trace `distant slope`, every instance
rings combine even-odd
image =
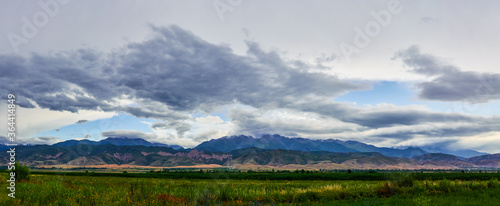
[[[64,164],[71,165],[83,165],[124,164],[148,166],[163,166],[165,167],[183,165],[212,164],[218,164],[223,165],[231,155],[219,152],[209,152],[193,150],[188,152],[180,151],[167,147],[126,146],[119,146],[110,144],[98,145],[81,144],[72,146],[50,146],[46,145],[28,146],[24,146],[16,147],[16,159],[26,163],[32,166],[43,165],[60,165]],[[9,157],[7,153],[0,155],[3,160],[7,161]]]
[[[480,167],[473,162],[469,162],[464,159],[463,158],[448,154],[438,153],[427,153],[429,154],[425,154],[411,158],[418,161],[422,164],[426,164],[443,165],[453,165],[459,168],[463,168]]]
[[[485,155],[473,157],[466,159],[467,162],[470,162],[475,164],[481,167],[499,168],[500,166],[500,154],[491,154],[489,155]]]
[[[422,155],[411,158],[420,161],[445,161],[449,162],[458,161],[462,161],[459,157],[452,155],[440,153],[430,153]]]
[[[316,169],[405,169],[432,169],[436,168],[447,169],[457,169],[459,167],[451,163],[436,161],[434,162],[430,161],[422,162],[412,159],[397,157],[390,157],[374,152],[339,153],[335,152],[317,151],[295,151],[279,149],[246,148],[232,151],[232,160],[225,165],[241,168],[282,168],[289,169],[293,168]]]
[[[319,151],[306,152],[302,151],[296,151],[280,149],[276,149],[272,150],[268,149],[252,148],[246,148],[232,151],[233,159],[231,162],[233,164],[246,164],[248,163],[260,165],[269,165],[276,166],[292,164],[296,164],[303,165],[311,163],[319,162],[323,162],[325,161],[340,164],[346,161],[351,159],[355,159],[367,157],[385,157],[378,153],[342,153]]]
[[[265,149],[283,149],[287,150],[310,151],[346,152],[377,152],[387,156],[396,157],[411,157],[425,154],[426,152],[418,148],[408,148],[403,150],[390,148],[381,148],[366,144],[354,141],[343,141],[330,139],[328,140],[315,140],[303,138],[290,138],[278,135],[265,135],[259,138],[254,138],[250,136],[245,136],[241,135],[237,136],[225,137],[204,142],[194,148],[198,150],[229,152],[236,149],[241,149],[255,147]]]
[[[55,146],[74,146],[80,144],[98,145],[100,145],[100,143],[95,141],[87,140],[66,140],[68,141],[59,142],[52,145]]]
[[[378,147],[371,145],[355,141],[350,141],[330,140],[326,140],[329,141],[336,141],[340,144],[346,147],[350,148],[355,149],[361,152],[377,152],[386,156],[397,157],[412,157],[417,156],[428,153],[420,148],[410,147],[403,149],[388,148],[382,147]]]
[[[139,145],[149,147],[155,146],[160,147],[169,147],[177,150],[181,149],[185,149],[183,147],[176,145],[170,145],[159,143],[152,143],[140,138],[115,137],[111,138],[110,136],[109,138],[98,141],[84,140],[69,140],[62,142],[60,142],[53,145],[56,146],[73,146],[81,144],[96,145],[104,145],[108,144],[120,146],[134,146]]]
[[[472,150],[450,150],[445,148],[439,147],[423,146],[425,147],[420,147],[427,152],[432,153],[442,153],[449,154],[457,156],[466,158],[484,155],[486,155],[489,153],[485,153]]]

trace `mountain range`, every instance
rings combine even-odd
[[[91,167],[102,166],[111,167],[115,165],[130,167],[140,166],[159,167],[192,166],[217,165],[221,167],[229,167],[242,169],[257,168],[302,169],[448,169],[471,168],[500,168],[500,154],[481,156],[463,159],[452,155],[436,153],[429,153],[411,158],[401,157],[389,157],[376,152],[351,152],[303,151],[276,149],[263,149],[254,147],[234,150],[230,152],[222,152],[200,151],[193,149],[189,151],[181,151],[166,147],[126,146],[119,146],[110,144],[100,145],[91,145],[79,144],[72,146],[51,146],[47,145],[25,146],[16,147],[16,159],[26,163],[32,167],[43,166],[49,166],[61,167],[61,165],[70,166],[87,166]],[[0,153],[0,158],[8,162],[9,153]]]
[[[447,153],[466,158],[474,156],[485,155],[488,153],[482,153],[470,150],[460,150],[450,151],[450,150],[434,148],[430,151],[415,147],[408,147],[403,149],[379,147],[355,141],[344,141],[332,139],[322,140],[315,140],[304,138],[290,138],[278,135],[264,135],[260,138],[256,138],[249,136],[240,135],[240,136],[223,137],[218,139],[209,140],[202,143],[194,148],[200,151],[218,151],[229,152],[236,149],[240,149],[254,147],[265,149],[279,149],[305,151],[318,151],[341,152],[377,152],[383,155],[393,157],[413,157],[428,153]]]
[[[159,143],[152,143],[140,138],[117,137],[116,137],[110,137],[99,141],[83,140],[68,140],[66,141],[53,144],[53,146],[73,146],[81,144],[94,145],[104,145],[108,144],[120,146],[136,146],[140,145],[148,147],[169,147],[177,150],[181,150],[185,148],[182,147],[177,145],[170,145]]]
[[[34,166],[66,165],[75,166],[118,165],[135,166],[165,167],[210,165],[241,168],[325,169],[438,169],[479,168],[483,167],[494,168],[500,168],[500,154],[465,157],[441,153],[429,153],[423,149],[411,147],[402,149],[378,147],[354,141],[326,140],[314,140],[302,138],[290,138],[278,135],[265,135],[259,138],[241,135],[216,139],[204,142],[192,149],[185,149],[179,146],[154,143],[138,138],[114,137],[99,141],[79,140],[70,140],[50,145],[43,145],[21,146],[16,147],[16,159]],[[0,153],[0,158],[7,162],[9,157],[7,153]]]
[[[278,135],[264,135],[258,139],[251,136],[240,135],[238,136],[222,137],[222,138],[206,141],[193,148],[202,151],[216,151],[229,152],[236,149],[241,149],[253,147],[265,149],[279,149],[305,151],[319,151],[342,152],[377,152],[387,156],[396,157],[413,157],[428,153],[440,153],[449,154],[460,157],[467,158],[476,156],[487,155],[487,153],[483,153],[472,150],[452,150],[441,147],[434,146],[414,147],[403,147],[393,148],[379,147],[355,141],[344,141],[332,139],[322,140],[316,140],[304,138],[290,138]],[[55,146],[72,146],[81,144],[94,145],[104,145],[109,144],[121,146],[129,146],[140,145],[150,147],[170,147],[177,150],[190,150],[177,145],[169,145],[161,143],[152,143],[140,138],[118,137],[109,137],[100,141],[82,140],[69,140],[52,145]],[[6,150],[10,147],[0,144],[0,151]],[[32,146],[30,145],[19,145],[22,146]]]

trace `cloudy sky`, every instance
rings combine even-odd
[[[0,114],[5,117],[7,93],[14,93],[21,108],[17,110],[18,143],[49,144],[70,139],[98,140],[117,136],[140,137],[150,141],[192,147],[204,141],[228,135],[246,135],[279,134],[291,137],[354,140],[381,146],[410,146],[439,145],[452,149],[471,149],[492,153],[500,152],[500,40],[500,1],[295,1],[227,0],[187,1],[121,1],[27,0],[23,1],[2,1],[0,8],[0,95]],[[0,140],[5,141],[6,127],[0,127]],[[7,125],[2,117],[0,125]]]

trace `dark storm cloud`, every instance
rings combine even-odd
[[[279,134],[287,136],[298,136],[298,132],[305,135],[333,134],[349,131],[354,131],[355,125],[343,126],[341,127],[333,125],[327,128],[325,127],[316,127],[318,122],[304,121],[305,122],[292,123],[286,120],[278,121],[275,119],[263,117],[264,115],[259,112],[234,109],[231,112],[229,116],[238,127],[238,134],[254,135],[253,136],[259,137],[266,134]],[[323,121],[327,121],[324,118]]]
[[[432,112],[421,108],[411,107],[403,107],[391,105],[376,106],[365,108],[352,106],[345,103],[339,103],[328,101],[313,101],[306,103],[300,103],[293,105],[289,105],[289,108],[297,111],[315,113],[324,118],[320,122],[328,122],[336,119],[349,124],[335,125],[339,123],[332,122],[332,127],[317,127],[317,122],[305,120],[298,124],[292,124],[286,120],[278,121],[265,117],[264,112],[260,112],[240,110],[235,110],[231,111],[230,117],[234,123],[238,126],[238,133],[256,135],[291,132],[306,135],[341,134],[348,134],[355,138],[377,137],[395,139],[402,141],[411,139],[415,137],[463,137],[476,135],[489,132],[500,131],[500,118],[496,117],[482,117],[482,116],[453,113]]]
[[[152,124],[151,127],[153,129],[172,129],[176,130],[176,131],[179,136],[183,136],[185,133],[191,129],[191,125],[190,124],[178,121],[173,121],[175,122],[161,122]]]
[[[405,64],[413,69],[413,72],[435,78],[431,80],[421,83],[417,85],[421,90],[419,94],[420,98],[429,100],[450,101],[460,101],[472,103],[483,103],[500,99],[500,74],[472,72],[473,71],[461,71],[458,67],[441,62],[434,56],[426,54],[422,54],[417,46],[413,46],[405,50],[398,52],[395,57],[403,60]]]
[[[89,121],[87,120],[79,120],[75,123],[79,124],[83,124]]]
[[[252,135],[258,137],[265,134],[280,134],[280,131],[277,131],[275,125],[271,125],[270,121],[262,121],[258,119],[261,115],[254,112],[250,112],[237,109],[231,110],[230,117],[237,126],[238,128],[237,134],[241,134]]]
[[[412,107],[401,107],[390,105],[383,107],[364,108],[351,106],[345,103],[318,101],[315,102],[298,104],[294,105],[295,108],[302,111],[314,112],[323,115],[341,120],[345,122],[349,122],[364,126],[373,128],[388,127],[396,125],[414,125],[429,122],[456,122],[471,121],[475,120],[473,117],[466,115],[450,113],[446,113],[432,112],[414,108]]]
[[[237,102],[258,108],[265,107],[282,107],[306,96],[334,97],[352,90],[366,88],[366,86],[339,79],[334,76],[314,73],[292,68],[275,52],[264,52],[257,43],[247,42],[249,49],[247,55],[237,55],[227,46],[208,43],[191,33],[176,26],[164,27],[151,26],[155,37],[143,42],[129,44],[124,48],[110,54],[102,54],[93,50],[81,50],[44,55],[34,54],[29,58],[4,55],[0,56],[0,70],[2,74],[1,81],[12,83],[2,85],[1,92],[13,91],[26,100],[20,106],[33,107],[30,101],[42,108],[48,108],[52,110],[76,112],[83,109],[111,111],[125,111],[137,116],[157,118],[162,118],[163,111],[152,111],[140,108],[116,106],[117,98],[132,98],[145,102],[160,103],[175,111],[209,110],[216,106]]]
[[[26,108],[35,108],[36,106],[31,103],[28,99],[22,96],[18,96],[17,98],[16,96],[16,104],[21,107]]]
[[[132,106],[115,107],[111,107],[105,110],[112,111],[114,110],[123,111],[140,118],[145,118],[166,119],[172,119],[181,120],[189,118],[185,115],[165,109],[153,108],[152,105],[145,103],[142,107]]]
[[[129,45],[127,50],[121,57],[123,66],[118,69],[121,75],[117,77],[122,85],[133,89],[136,97],[149,99],[167,104],[174,110],[184,111],[205,107],[217,106],[237,101],[244,104],[256,107],[273,106],[280,106],[287,103],[292,99],[300,98],[306,95],[333,96],[352,90],[361,88],[361,86],[330,76],[298,71],[289,67],[276,52],[263,52],[256,43],[246,42],[249,48],[247,56],[236,55],[226,46],[213,45],[178,27],[152,27],[157,37],[142,43]],[[138,71],[140,67],[142,72],[140,76],[130,75]]]
[[[1,93],[13,92],[20,101],[17,103],[22,107],[33,108],[34,106],[29,100],[33,101],[37,105],[42,108],[48,108],[52,110],[76,112],[81,109],[97,109],[103,105],[103,101],[108,100],[111,95],[101,93],[109,91],[110,86],[106,86],[101,82],[106,82],[102,75],[100,68],[89,69],[84,66],[92,63],[86,62],[80,58],[80,52],[75,53],[55,54],[51,56],[40,56],[34,53],[31,58],[25,58],[18,56],[4,55],[0,55],[0,73],[2,73],[0,79],[3,83],[0,89]],[[93,97],[87,96],[80,90],[75,87],[80,86]],[[99,100],[94,97],[101,97]]]
[[[156,138],[156,135],[142,132],[134,130],[113,130],[109,131],[106,131],[101,133],[101,136],[106,137],[120,137],[132,139],[139,138],[143,139],[148,140]]]
[[[428,122],[456,122],[469,121],[473,119],[464,115],[456,114],[451,114],[432,112],[427,112],[419,110],[405,109],[398,109],[397,110],[395,106],[393,109],[389,109],[380,111],[360,110],[356,111],[350,115],[345,115],[340,119],[347,122],[350,122],[369,127],[374,128],[384,127],[388,127],[396,125],[414,125],[423,123]]]
[[[168,123],[160,122],[162,123],[155,123],[151,125],[151,128],[154,129],[169,129],[170,127],[169,128]]]
[[[498,118],[491,118],[493,119],[479,120],[474,123],[468,123],[462,122],[454,124],[421,125],[421,126],[416,125],[411,128],[406,127],[402,128],[395,127],[390,129],[391,130],[384,131],[372,136],[380,137],[398,139],[410,139],[416,136],[427,137],[467,137],[489,132],[495,132],[500,131],[500,123],[498,123]]]

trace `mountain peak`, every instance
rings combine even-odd
[[[419,148],[407,148],[406,150],[402,150],[387,148],[381,148],[354,141],[343,141],[330,139],[326,140],[316,140],[304,138],[291,138],[275,134],[262,135],[260,138],[254,138],[251,136],[246,136],[242,135],[238,136],[225,137],[204,142],[194,148],[200,151],[214,151],[229,152],[238,149],[252,148],[253,147],[263,149],[279,149],[305,151],[317,151],[340,152],[377,152],[387,156],[402,157],[412,157],[427,153]]]

